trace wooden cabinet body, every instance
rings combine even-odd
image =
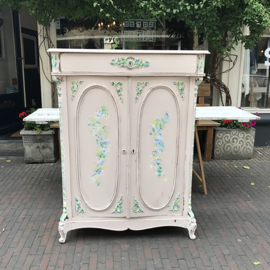
[[[125,51],[73,50],[50,49],[52,60],[52,75],[57,85],[59,100],[62,160],[63,214],[59,223],[60,242],[65,242],[67,231],[80,228],[100,228],[114,230],[138,230],[163,226],[176,226],[188,228],[191,239],[195,238],[196,221],[191,208],[191,191],[194,121],[197,89],[203,75],[204,57],[206,51]]]

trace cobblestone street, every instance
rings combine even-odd
[[[196,240],[190,240],[186,229],[166,227],[141,231],[130,231],[118,232],[95,229],[82,229],[69,232],[66,243],[61,245],[58,241],[58,222],[62,212],[61,174],[59,161],[54,164],[25,164],[22,158],[0,159],[0,270],[5,269],[9,270],[16,269],[115,269],[182,269],[234,270],[241,269],[270,269],[270,148],[255,148],[254,159],[245,161],[213,161],[204,163],[208,191],[208,195],[204,195],[200,184],[193,176],[193,210],[197,221]],[[194,164],[197,171],[199,164]],[[242,167],[247,165],[249,169]]]

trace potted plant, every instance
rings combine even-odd
[[[24,149],[24,159],[26,163],[46,163],[55,162],[58,158],[58,144],[57,135],[54,129],[50,129],[50,125],[54,122],[49,122],[46,124],[37,124],[36,122],[28,121],[23,122],[24,128],[20,133],[22,137]],[[23,119],[23,118],[27,116],[27,112],[23,112],[19,114],[19,118]],[[35,109],[30,109],[32,110],[26,111],[29,113],[35,112]]]
[[[230,160],[245,159],[251,159],[252,157],[254,145],[255,135],[255,129],[254,127],[256,124],[255,120],[244,123],[234,120],[219,120],[220,127],[214,127],[215,131],[213,153],[213,158],[216,159]],[[256,113],[258,116],[260,115]]]

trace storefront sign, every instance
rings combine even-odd
[[[267,48],[264,53],[265,57],[269,58],[267,60],[266,62],[265,60],[265,66],[270,66],[269,57],[270,59],[270,48]]]
[[[122,41],[129,42],[155,42],[156,40],[156,21],[149,20],[145,20],[139,19],[141,20],[135,20],[125,21],[123,24],[121,32],[121,37]]]

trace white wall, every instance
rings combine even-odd
[[[52,108],[54,104],[52,95],[54,88],[53,90],[54,85],[50,84],[52,83],[47,80],[51,80],[51,66],[50,59],[46,51],[50,48],[47,46],[47,42],[43,42],[43,36],[44,32],[43,30],[43,26],[38,24],[38,40],[40,48],[39,51],[40,57],[39,61],[40,65],[40,70],[41,88],[41,92],[42,108]],[[50,38],[55,48],[56,46],[56,26],[54,22],[50,24],[50,28],[49,35],[50,33]]]
[[[233,68],[232,70],[227,73],[222,73],[221,75],[221,79],[229,88],[231,96],[232,102],[232,106],[238,107],[241,103],[241,99],[242,79],[243,75],[244,59],[244,55],[245,49],[243,45],[239,43],[231,53],[236,55],[238,56],[236,64]],[[214,90],[213,97],[213,106],[220,106],[222,105],[218,91]],[[231,63],[227,61],[223,61],[221,68],[221,71],[224,71],[232,67],[232,63]],[[244,26],[246,27],[243,27],[243,31],[245,35],[248,35],[248,27]],[[232,60],[234,60],[234,56],[232,56]],[[223,99],[225,103],[225,98],[223,98]]]
[[[3,24],[1,28],[1,31],[3,31],[3,36],[4,40],[2,45],[4,49],[4,58],[0,58],[0,94],[5,94],[7,93],[6,88],[9,86],[13,86],[12,82],[12,78],[17,78],[16,63],[16,59],[14,43],[13,26],[12,14],[11,9],[6,6],[4,6],[1,11],[1,16],[3,20]]]
[[[34,16],[30,15],[25,6],[22,6],[20,13],[21,27],[29,29],[36,31],[37,31],[37,22]]]

